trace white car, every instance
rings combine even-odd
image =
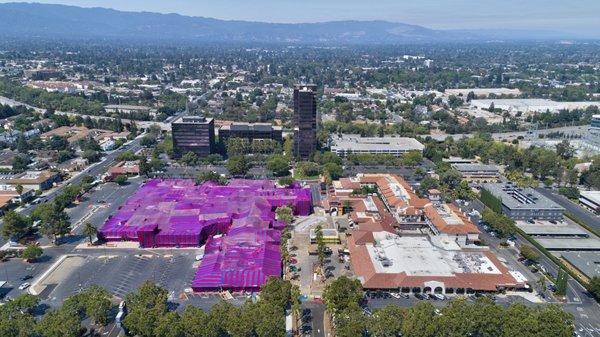
[[[444,300],[447,298],[444,295],[440,294],[432,294],[433,297],[438,300]]]
[[[18,289],[20,290],[24,290],[30,286],[30,283],[26,282],[24,283],[22,283],[19,287]]]
[[[400,294],[399,294],[395,292],[391,292],[390,295],[395,298],[398,299],[402,298],[401,297]]]

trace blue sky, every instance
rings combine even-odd
[[[132,11],[146,11],[166,13],[178,13],[186,15],[242,20],[273,22],[310,22],[344,20],[384,20],[422,25],[427,27],[439,29],[486,28],[533,29],[553,30],[577,33],[600,29],[600,0],[369,0],[184,0],[36,0],[42,3],[56,3],[89,7],[104,7]]]

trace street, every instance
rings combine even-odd
[[[567,198],[554,192],[550,189],[544,188],[536,188],[536,190],[546,197],[557,203],[561,206],[565,208],[568,212],[572,214],[584,222],[589,226],[595,229],[600,232],[600,216],[596,215],[579,205],[571,201]]]

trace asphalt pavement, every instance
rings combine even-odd
[[[312,301],[304,301],[301,306],[302,310],[302,315],[301,324],[300,328],[301,336],[321,337],[325,337],[324,318],[325,310],[325,306],[324,304]]]

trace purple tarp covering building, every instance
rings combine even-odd
[[[225,187],[209,182],[197,186],[193,180],[179,179],[153,179],[145,183],[99,230],[99,238],[109,241],[138,241],[141,247],[191,247],[200,246],[206,242],[205,255],[192,284],[194,291],[205,291],[222,289],[241,290],[257,290],[271,276],[281,276],[281,260],[279,248],[280,231],[285,225],[275,219],[275,207],[290,205],[296,215],[309,215],[312,209],[311,192],[296,184],[288,188],[277,188],[272,181],[264,180],[233,180]]]

